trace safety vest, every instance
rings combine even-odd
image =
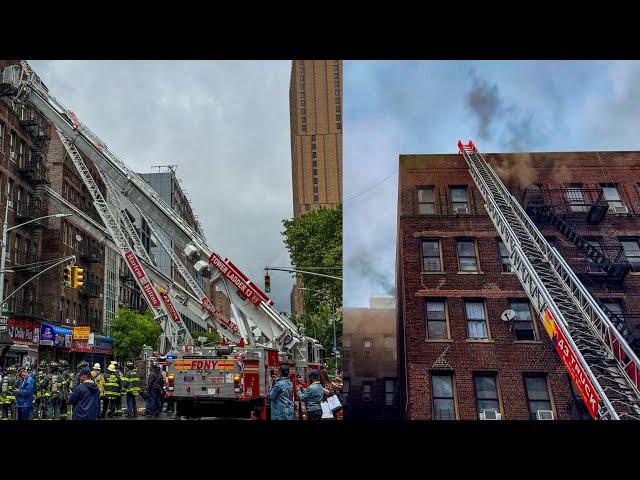
[[[50,378],[46,374],[38,377],[37,381],[35,382],[37,386],[36,398],[48,398],[51,396],[51,392],[49,389],[50,382]]]
[[[12,375],[8,375],[3,378],[1,390],[3,398],[3,403],[10,404],[16,401],[16,397],[13,393],[13,389],[16,383],[16,377]]]
[[[109,399],[113,399],[118,397],[121,393],[121,384],[118,375],[114,373],[109,373],[105,378],[104,386],[105,390],[104,395]]]
[[[141,382],[136,370],[134,369],[127,372],[126,376],[127,384],[127,392],[135,395],[139,395],[141,391]]]

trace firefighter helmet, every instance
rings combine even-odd
[[[61,359],[58,364],[60,368],[67,368],[68,366],[68,362],[66,361],[67,360]]]
[[[52,362],[51,362],[49,366],[51,368],[49,369],[54,369],[54,370],[58,368],[58,363],[54,361]]]
[[[125,364],[126,367],[128,368],[132,368],[134,367],[134,363],[131,361],[127,361]]]
[[[89,365],[89,363],[85,360],[81,360],[77,365],[77,369],[80,370],[85,367]]]

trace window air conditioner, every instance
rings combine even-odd
[[[17,160],[17,152],[15,151],[11,151],[10,154],[10,158],[13,160]]]
[[[617,214],[624,214],[628,213],[628,208],[625,206],[617,206],[613,207],[613,212]]]
[[[537,419],[540,420],[554,420],[554,415],[553,411],[549,410],[538,410],[537,413]]]
[[[495,410],[481,410],[479,414],[480,421],[481,420],[501,420],[501,414]]]
[[[454,213],[469,213],[469,211],[467,207],[458,207],[454,208]]]

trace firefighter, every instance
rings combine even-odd
[[[3,401],[2,404],[2,420],[15,419],[15,403],[16,399],[13,390],[16,386],[18,377],[17,376],[17,370],[15,366],[9,366],[2,380],[1,389],[0,389]]]
[[[72,392],[74,388],[80,384],[80,373],[82,369],[89,366],[89,364],[86,360],[82,360],[77,364],[77,368],[75,373],[74,375],[73,382],[71,386],[71,390]]]
[[[51,395],[50,398],[50,404],[52,411],[52,415],[53,419],[58,419],[60,416],[60,411],[62,392],[62,378],[59,370],[58,363],[54,361],[50,365],[50,377],[49,390]]]
[[[42,361],[37,375],[35,379],[36,393],[36,402],[38,405],[38,419],[47,419],[49,410],[51,393],[50,388],[50,376],[48,372],[48,364],[46,361]]]
[[[93,367],[91,374],[92,378],[98,387],[99,393],[99,402],[102,402],[102,406],[99,411],[98,418],[104,418],[107,408],[108,404],[108,400],[105,396],[105,381],[106,375],[101,372],[101,364],[96,362]]]
[[[108,406],[108,415],[110,418],[114,416],[118,401],[121,395],[122,387],[122,382],[120,377],[118,374],[117,369],[114,363],[111,363],[107,369],[107,371],[104,385],[105,391],[105,395]],[[106,413],[104,408],[103,406],[103,412]]]
[[[73,373],[69,367],[67,360],[62,359],[59,363],[60,370],[62,389],[62,393],[60,405],[60,419],[66,420],[68,416],[68,399],[70,395],[71,391],[71,387],[73,380]]]
[[[140,378],[133,362],[129,361],[126,364],[127,371],[124,377],[126,388],[127,410],[126,417],[137,417],[136,395],[140,395],[141,390],[140,383]]]

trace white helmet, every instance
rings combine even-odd
[[[95,363],[93,367],[93,370],[99,370],[99,371],[101,370],[101,366],[100,363]]]

